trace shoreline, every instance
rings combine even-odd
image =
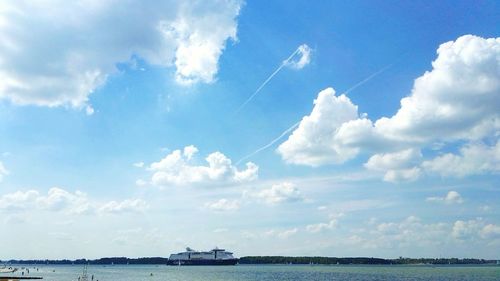
[[[278,265],[282,264],[299,265],[403,265],[426,266],[468,265],[477,265],[500,266],[499,261],[494,259],[484,259],[466,258],[462,259],[454,258],[408,258],[388,259],[368,257],[324,257],[316,256],[312,257],[304,256],[245,256],[240,258],[238,263],[242,265]],[[78,259],[72,260],[68,259],[54,260],[31,259],[25,260],[18,259],[0,260],[0,264],[35,265],[80,265],[84,264],[97,265],[166,265],[169,258],[157,257],[127,258],[125,257],[108,257],[97,259]]]

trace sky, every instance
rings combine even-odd
[[[295,255],[399,257],[466,257],[500,259],[500,18],[498,1],[177,1],[53,0],[0,1],[0,223],[1,259],[40,259],[167,256],[188,246],[203,251],[217,246],[233,251],[237,255]]]

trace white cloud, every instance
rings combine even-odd
[[[137,162],[132,165],[135,167],[140,168],[144,167],[145,163],[141,161],[142,162]]]
[[[90,205],[86,195],[79,191],[72,193],[60,188],[55,187],[50,189],[46,195],[41,195],[37,190],[18,191],[0,196],[0,210],[9,211],[15,211],[32,209],[36,209],[52,211],[65,211],[72,214],[81,214],[89,211]]]
[[[93,115],[95,111],[90,105],[88,105],[85,107],[85,111],[87,115]]]
[[[382,223],[378,224],[376,228],[378,232],[385,234],[396,234],[400,231],[399,227],[400,228],[399,224],[391,222],[389,223]]]
[[[358,149],[349,149],[338,144],[335,140],[335,136],[341,125],[347,122],[358,118],[357,107],[344,95],[336,96],[333,88],[327,88],[319,93],[317,99],[314,100],[314,107],[310,115],[304,117],[297,128],[288,139],[278,147],[278,151],[287,163],[300,164],[312,166],[316,166],[329,163],[341,163],[357,155]]]
[[[454,41],[442,44],[437,51],[438,56],[432,64],[433,68],[416,79],[410,96],[401,99],[401,108],[391,118],[385,117],[373,122],[358,112],[358,108],[345,95],[335,96],[334,89],[328,88],[319,93],[311,113],[303,118],[298,127],[285,142],[278,147],[278,151],[287,163],[315,166],[327,164],[339,164],[355,157],[361,152],[376,153],[409,151],[414,152],[426,147],[436,148],[435,144],[439,143],[441,148],[448,144],[454,144],[459,141],[475,141],[487,138],[498,139],[498,131],[500,127],[500,54],[500,38],[485,39],[477,36],[465,35]],[[421,172],[420,167],[414,166],[398,170],[388,169],[383,179],[390,181],[415,180]],[[469,170],[473,173],[494,169],[498,170],[497,160],[492,166]],[[460,162],[451,156],[445,156],[451,159],[437,159],[443,162]],[[374,156],[373,161],[382,162],[382,155]]]
[[[306,228],[307,231],[313,233],[317,233],[326,230],[330,230],[336,227],[337,226],[338,220],[336,219],[331,219],[329,222],[325,223],[320,223],[307,225]]]
[[[265,236],[276,237],[280,239],[287,239],[292,236],[298,233],[298,228],[291,228],[293,229],[281,230],[275,230],[273,229],[265,232],[264,235]]]
[[[467,240],[474,239],[478,235],[482,228],[484,224],[483,220],[478,220],[473,220],[465,221],[461,220],[457,220],[453,225],[452,231],[452,235],[455,239],[462,240]]]
[[[392,118],[382,118],[376,122],[375,126],[380,133],[391,138],[406,141],[410,140],[420,142],[436,141],[440,140],[446,142],[463,139],[481,139],[500,127],[500,117],[498,109],[500,105],[500,38],[485,39],[477,36],[467,35],[443,44],[437,50],[438,58],[432,63],[433,69],[415,80],[411,95],[401,100],[401,107]]]
[[[236,182],[240,182],[251,181],[255,180],[258,178],[258,174],[259,166],[251,162],[247,162],[245,165],[246,169],[240,171],[240,170],[235,169],[234,172],[234,179]]]
[[[39,196],[38,191],[33,190],[29,190],[24,192],[22,191],[17,191],[13,193],[2,195],[0,198],[0,210],[11,211],[22,210],[30,207]]]
[[[364,165],[367,168],[371,170],[380,171],[394,170],[404,168],[408,168],[413,166],[418,163],[418,159],[423,157],[418,149],[408,149],[392,153],[378,154],[373,155],[369,159]]]
[[[3,177],[9,174],[8,170],[6,169],[2,162],[0,162],[0,183],[3,179]]]
[[[368,161],[363,165],[370,170],[385,172],[384,181],[395,182],[416,180],[420,173],[420,169],[414,166],[419,164],[420,159],[422,156],[419,150],[412,148],[392,153],[376,154],[370,157]]]
[[[167,67],[176,66],[176,80],[182,83],[212,82],[218,70],[218,61],[225,47],[227,40],[236,40],[237,25],[236,21],[241,5],[241,1],[210,1],[192,2],[162,1],[158,2],[128,1],[117,6],[114,0],[94,1],[16,1],[2,2],[0,13],[0,33],[2,37],[0,41],[0,97],[17,104],[32,104],[46,106],[69,106],[85,109],[88,115],[95,111],[87,104],[89,95],[105,82],[110,75],[117,72],[116,64],[130,60],[132,56],[138,56],[151,64]]]
[[[331,230],[337,227],[339,218],[343,217],[344,216],[343,212],[338,214],[334,214],[330,215],[330,219],[328,222],[324,223],[310,224],[306,226],[306,230],[311,233],[316,233],[328,230]]]
[[[449,153],[439,156],[431,160],[422,162],[422,167],[428,171],[438,173],[443,176],[454,177],[462,177],[475,174],[496,173],[500,172],[500,141],[497,141],[496,145],[490,147],[480,143],[466,145],[460,149],[460,155]]]
[[[237,200],[230,200],[223,198],[222,199],[212,202],[206,202],[205,207],[213,211],[221,212],[228,211],[234,211],[239,209],[240,207],[240,202]]]
[[[420,249],[426,248],[429,249],[447,249],[452,250],[458,247],[466,247],[470,249],[480,245],[488,245],[500,238],[500,226],[492,223],[487,224],[480,218],[469,220],[458,220],[454,222],[436,222],[428,223],[415,216],[410,216],[405,219],[395,222],[385,222],[370,224],[353,232],[357,235],[342,239],[342,243],[360,248],[368,248],[375,249],[376,251],[384,249],[397,249],[397,253],[404,249],[414,251],[416,246]]]
[[[293,183],[287,182],[282,182],[284,183],[276,184],[272,185],[271,188],[261,190],[257,192],[247,192],[246,195],[262,200],[268,204],[276,204],[286,202],[291,202],[303,200],[303,198],[299,190]]]
[[[135,183],[137,185],[135,186],[143,187],[147,185],[149,183],[142,179],[137,179]]]
[[[177,82],[188,84],[201,81],[208,83],[212,82],[218,70],[218,60],[224,49],[226,40],[229,39],[236,40],[236,33],[237,29],[235,19],[239,12],[241,4],[237,1],[231,2],[226,1],[221,3],[217,1],[213,4],[205,4],[210,12],[206,14],[199,15],[199,7],[192,7],[184,4],[177,19],[169,24],[163,31],[167,38],[171,37],[175,40],[177,47],[175,55],[176,75]]]
[[[480,232],[481,237],[485,239],[500,239],[500,225],[488,224],[489,225],[485,225]]]
[[[190,146],[186,146],[183,150],[183,154],[186,159],[189,160],[198,152],[198,149],[193,145],[188,145]]]
[[[469,221],[457,220],[454,224],[452,230],[452,235],[455,239],[463,241],[470,240],[475,240],[479,239],[490,240],[500,239],[500,225],[492,224],[493,223],[486,224],[485,221],[480,218],[476,219],[470,220]]]
[[[412,167],[414,168],[404,169],[394,170],[390,170],[386,172],[383,178],[384,181],[396,183],[401,182],[414,181],[419,178],[421,172],[420,168],[416,167]]]
[[[464,201],[462,197],[458,192],[454,191],[449,191],[446,196],[442,197],[430,197],[426,198],[426,201],[431,202],[443,203],[448,204],[460,204]]]
[[[150,207],[148,205],[144,200],[140,199],[127,199],[119,202],[115,201],[111,201],[101,206],[98,210],[98,212],[102,214],[111,213],[118,214],[116,213],[139,212],[143,212]]]
[[[291,68],[299,70],[303,68],[310,63],[312,50],[311,49],[307,44],[303,44],[298,47],[295,56],[284,62],[284,65],[291,67]],[[298,58],[293,58],[296,57]]]
[[[233,165],[230,159],[220,152],[215,152],[208,155],[205,159],[208,164],[207,166],[191,164],[194,156],[197,151],[196,147],[192,146],[187,146],[182,153],[181,150],[175,150],[158,162],[152,163],[149,168],[153,173],[151,181],[154,184],[160,186],[166,186],[170,184],[176,185],[221,183],[228,182],[242,182],[255,180],[258,175],[258,166],[250,162],[246,163],[246,169],[240,171]]]
[[[120,202],[112,201],[102,203],[88,198],[86,194],[80,191],[70,192],[61,188],[54,187],[49,189],[46,195],[42,195],[37,190],[18,191],[0,196],[0,211],[6,212],[35,211],[61,212],[70,215],[76,215],[91,214],[97,211],[100,213],[119,213],[137,211],[143,211],[149,207],[143,199],[127,199]]]
[[[388,248],[415,245],[423,246],[424,245],[435,245],[443,243],[444,238],[449,236],[450,227],[449,224],[443,223],[425,223],[419,218],[415,216],[410,216],[399,222],[385,222],[377,224],[374,230],[368,231],[369,234],[368,243],[371,243],[374,248]]]
[[[66,210],[71,213],[80,214],[89,212],[91,208],[90,203],[88,199],[86,194],[79,191],[72,193],[60,188],[56,187],[49,189],[47,196],[41,196],[36,199],[37,204],[43,209],[53,211],[57,211]]]

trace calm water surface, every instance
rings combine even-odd
[[[248,265],[226,266],[187,267],[146,265],[109,266],[99,266],[89,266],[88,271],[89,279],[93,273],[95,281],[153,281],[176,280],[239,280],[243,281],[256,280],[340,280],[355,281],[368,280],[372,281],[379,280],[403,280],[407,281],[428,280],[432,281],[491,280],[500,280],[500,267],[496,266],[371,266],[353,266],[291,265]],[[48,281],[77,281],[83,267],[78,265],[70,266],[38,266],[39,272],[30,265],[30,276],[41,276]]]

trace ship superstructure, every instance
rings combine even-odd
[[[185,252],[181,252],[176,254],[171,254],[168,261],[167,265],[235,265],[238,261],[238,259],[234,257],[232,252],[229,252],[223,249],[216,248],[206,252],[202,251],[196,251],[188,247]]]

